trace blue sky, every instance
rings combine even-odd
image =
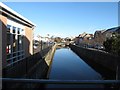
[[[94,34],[95,31],[98,30],[111,28],[117,26],[118,26],[118,3],[116,2],[44,2],[18,2],[4,2],[4,4],[5,4],[23,16],[27,18],[31,21],[36,24],[35,33],[34,31],[35,36],[39,34],[42,36],[46,36],[48,34],[56,36],[62,37],[77,36],[81,33],[85,32]]]

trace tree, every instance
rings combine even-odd
[[[55,42],[59,43],[63,40],[59,37],[56,37],[54,40]]]
[[[103,44],[105,48],[105,52],[106,51],[113,54],[118,55],[120,56],[120,35],[118,34],[113,34],[111,38],[106,40]]]

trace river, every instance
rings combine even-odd
[[[49,79],[56,80],[102,80],[102,76],[92,68],[78,56],[69,48],[59,48],[61,49],[57,49],[55,52],[51,66],[49,70],[49,75],[48,73]],[[101,85],[86,85],[88,84],[82,85],[84,84],[80,85],[74,85],[76,84],[72,85],[74,84],[70,85],[56,84],[50,84],[45,86],[48,88],[87,88],[85,87],[89,88],[102,87]]]

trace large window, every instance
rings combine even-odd
[[[8,25],[7,26],[7,45],[6,49],[7,55],[7,63],[10,64],[16,61],[20,60],[24,58],[24,54],[23,43],[23,32],[24,30],[20,28],[14,26]]]

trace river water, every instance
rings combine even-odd
[[[102,80],[102,76],[97,72],[93,69],[85,62],[78,56],[69,48],[60,48],[62,49],[57,49],[55,52],[52,63],[49,74],[49,79],[56,80]],[[80,85],[75,85],[77,84],[72,85],[54,84],[50,84],[45,86],[48,88],[84,88],[88,87],[86,88],[103,87],[100,85],[86,85],[88,84],[82,85],[84,84]]]

